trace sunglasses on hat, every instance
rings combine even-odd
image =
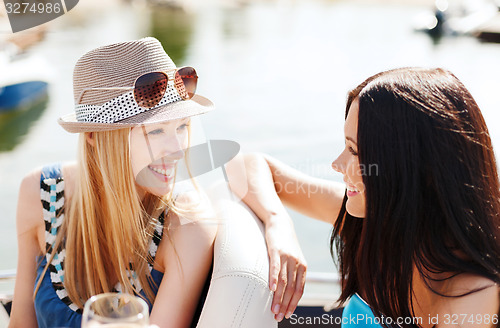
[[[169,78],[167,73],[173,72],[173,83],[175,88],[183,100],[191,99],[194,95],[196,90],[198,77],[196,71],[193,67],[183,67],[161,72],[152,72],[141,75],[135,81],[133,87],[104,87],[86,88],[82,90],[78,99],[78,103],[80,103],[81,99],[86,91],[95,90],[133,90],[134,98],[138,105],[138,106],[146,108],[154,108],[161,100],[166,92]]]

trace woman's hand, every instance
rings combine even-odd
[[[296,236],[292,221],[285,210],[283,213],[273,215],[266,223],[266,229],[265,234],[270,262],[269,279],[269,287],[274,293],[271,309],[274,314],[277,321],[281,321],[284,317],[288,319],[295,310],[300,299],[303,293],[305,283],[307,266]]]
[[[266,228],[265,233],[270,263],[269,282],[269,287],[274,293],[271,310],[275,315],[275,320],[280,321],[285,317],[289,318],[294,311],[303,293],[305,281],[306,263],[298,242],[291,219],[276,192],[272,173],[269,166],[264,157],[258,154],[245,154],[238,156],[226,165],[226,169],[232,191],[246,203],[264,224]]]

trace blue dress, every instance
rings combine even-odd
[[[382,328],[382,325],[379,324],[379,318],[376,317],[369,306],[357,293],[352,296],[347,305],[344,309],[342,315],[342,322],[341,327],[344,328]]]
[[[42,168],[40,187],[41,199],[45,224],[45,237],[47,254],[37,258],[37,282],[42,279],[41,284],[34,301],[36,315],[39,327],[81,327],[82,312],[69,298],[63,284],[64,280],[64,259],[65,253],[64,249],[59,250],[49,265],[48,269],[43,277],[41,276],[50,257],[50,251],[55,241],[58,229],[61,225],[64,218],[64,181],[61,172],[61,164],[55,164]],[[156,227],[150,247],[150,254],[153,259],[163,234],[164,212],[158,219],[160,224]],[[156,295],[158,288],[153,285],[159,286],[164,274],[150,267],[151,276],[154,282],[151,287]],[[148,301],[151,312],[152,305]],[[144,290],[139,293],[144,296]]]

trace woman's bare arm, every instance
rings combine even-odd
[[[271,290],[275,291],[271,309],[276,314],[275,318],[280,322],[284,316],[289,318],[294,311],[302,295],[305,282],[306,262],[297,240],[292,221],[282,203],[307,215],[332,223],[339,212],[343,197],[344,189],[342,185],[310,177],[290,168],[282,163],[264,155],[252,153],[239,155],[226,165],[227,173],[231,189],[250,207],[266,226],[266,239],[270,261],[269,285]],[[311,207],[322,207],[315,209]]]
[[[12,309],[9,325],[10,328],[21,327],[38,327],[34,308],[33,293],[36,276],[36,256],[41,253],[40,244],[38,241],[38,231],[43,224],[43,217],[42,206],[40,200],[40,191],[39,186],[40,182],[40,169],[26,176],[22,181],[19,193],[16,222],[17,226],[18,256],[17,270]]]
[[[231,187],[252,209],[264,222],[276,213],[281,211],[280,200],[286,206],[305,215],[328,223],[333,224],[340,210],[344,196],[345,188],[343,184],[309,176],[267,155],[256,153],[245,154],[229,163],[227,170],[230,181]],[[242,166],[246,172],[242,173]],[[231,180],[231,176],[236,177]]]
[[[268,155],[261,155],[266,161],[272,174],[275,189],[282,202],[288,207],[309,217],[314,218],[334,225],[334,223],[340,211],[345,192],[345,186],[340,183],[312,177],[301,172]]]
[[[167,220],[168,224],[156,256],[165,272],[158,291],[150,318],[151,324],[157,324],[160,328],[167,327],[190,327],[199,300],[212,263],[213,255],[213,245],[217,231],[217,226],[212,219],[204,220],[204,216],[208,217],[212,215],[207,211],[197,213],[197,218],[183,219],[170,211]],[[177,203],[181,202],[185,205],[195,201],[191,195],[184,195],[177,199]]]

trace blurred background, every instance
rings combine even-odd
[[[444,67],[455,73],[472,93],[484,113],[495,147],[500,147],[500,58],[498,2],[485,0],[458,1],[410,0],[186,0],[182,1],[164,0],[81,0],[77,6],[62,17],[36,28],[12,35],[2,3],[0,10],[0,271],[15,269],[17,252],[15,219],[18,190],[23,175],[46,163],[75,160],[77,136],[65,132],[56,122],[58,117],[73,110],[72,69],[78,58],[86,51],[105,44],[149,36],[158,38],[177,66],[190,65],[197,69],[199,77],[198,93],[211,99],[218,109],[201,117],[206,139],[230,139],[241,144],[243,151],[266,152],[310,175],[340,181],[342,176],[331,171],[330,164],[343,149],[344,106],[347,92],[370,75],[391,68],[406,66]],[[291,212],[310,271],[336,272],[329,251],[330,226]],[[38,82],[26,85],[28,91],[13,100],[6,98],[8,87],[26,82]],[[331,300],[335,290],[309,284],[305,292],[311,295],[324,295]]]

